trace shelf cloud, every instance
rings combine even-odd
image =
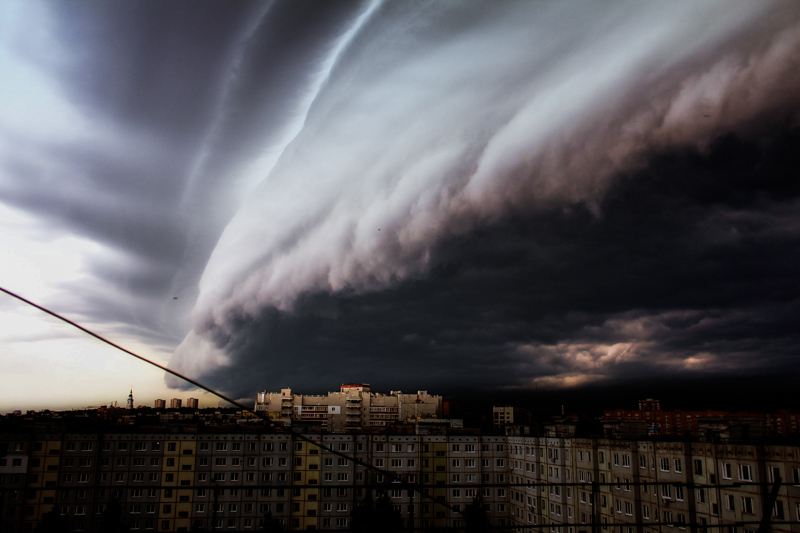
[[[93,324],[102,324],[169,352],[171,366],[235,395],[283,385],[322,390],[350,380],[385,388],[574,387],[652,375],[714,375],[777,371],[795,364],[799,343],[792,324],[798,305],[798,117],[800,94],[800,11],[794,3],[729,1],[651,3],[547,1],[535,2],[283,2],[50,3],[10,1],[1,18],[0,58],[7,67],[0,94],[9,105],[0,114],[0,195],[8,221],[24,212],[33,241],[73,236],[74,265],[47,297]]]
[[[760,4],[714,5],[594,5],[554,2],[494,5],[365,5],[320,52],[317,70],[333,64],[313,96],[297,135],[285,146],[274,168],[255,189],[226,227],[203,272],[191,333],[177,350],[173,362],[190,373],[214,376],[253,366],[263,368],[269,384],[360,374],[383,379],[382,367],[413,383],[396,365],[449,382],[530,380],[563,372],[613,372],[617,366],[666,364],[670,358],[699,361],[693,349],[665,355],[665,346],[640,332],[618,332],[615,345],[605,346],[589,335],[585,347],[570,337],[585,332],[586,324],[546,346],[537,334],[537,323],[512,314],[510,324],[485,323],[481,315],[513,305],[507,292],[486,287],[472,313],[448,330],[448,310],[431,308],[402,312],[407,285],[428,284],[443,252],[457,242],[487,246],[476,234],[496,231],[516,218],[562,225],[577,217],[565,211],[588,211],[586,224],[604,228],[608,223],[608,197],[627,180],[640,180],[656,156],[693,149],[701,159],[715,138],[733,131],[748,140],[796,119],[800,25],[777,7]],[[359,332],[371,299],[389,299],[377,327],[383,333],[397,332],[405,321],[408,335],[419,335],[415,328],[441,324],[425,349],[412,342],[376,347],[368,332]],[[429,298],[470,282],[460,277],[502,275],[487,266],[488,273],[463,272],[429,290]],[[484,333],[478,347],[462,341],[467,331],[485,324],[498,330]],[[536,232],[521,247],[551,254]],[[644,320],[634,310],[622,309],[625,315],[604,318],[611,322]],[[656,313],[671,312],[698,312],[677,301]],[[456,251],[449,261],[461,264],[470,251]],[[580,287],[592,277],[590,272],[571,281]],[[452,342],[436,340],[450,330],[455,338]],[[530,369],[527,376],[513,371],[517,364]],[[636,256],[632,246],[619,253]],[[710,312],[704,301],[700,313]]]

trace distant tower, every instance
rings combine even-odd
[[[126,408],[129,409],[134,409],[134,406],[132,392],[132,387],[131,387],[127,402]]]
[[[199,400],[196,398],[189,398],[188,401],[188,407],[194,409],[198,409],[199,407]]]

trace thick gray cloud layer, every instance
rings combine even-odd
[[[10,2],[4,11],[3,47],[13,57],[47,74],[54,92],[68,104],[64,122],[77,115],[86,124],[45,132],[52,124],[28,116],[22,130],[0,115],[1,198],[59,228],[99,242],[120,254],[89,261],[89,279],[65,284],[62,302],[92,320],[121,323],[154,342],[178,345],[172,365],[238,394],[283,385],[325,388],[352,379],[402,386],[574,384],[653,373],[724,372],[780,367],[792,361],[797,341],[786,325],[795,314],[796,186],[789,169],[800,94],[800,9],[788,2],[586,3],[582,2],[373,2],[75,2],[60,4]]]
[[[503,385],[517,366],[529,367],[520,383],[543,375],[574,382],[603,377],[615,361],[630,359],[651,367],[703,356],[690,351],[663,357],[664,342],[624,334],[624,324],[661,318],[631,311],[601,327],[610,339],[578,329],[546,346],[537,331],[503,331],[526,317],[512,314],[485,333],[481,349],[471,354],[461,342],[432,352],[394,338],[390,355],[377,353],[352,321],[365,320],[360,314],[322,318],[321,339],[296,341],[313,330],[304,306],[331,299],[337,309],[342,300],[361,302],[377,291],[390,300],[379,329],[387,334],[401,318],[402,297],[394,293],[409,280],[429,275],[444,244],[513,216],[531,217],[577,206],[603,218],[603,200],[621,174],[645,167],[653,155],[675,149],[706,146],[715,136],[731,130],[754,135],[796,111],[798,33],[797,14],[759,4],[716,5],[712,4],[582,5],[560,3],[462,5],[383,5],[359,27],[351,45],[341,52],[328,82],[319,91],[300,134],[227,227],[204,272],[192,330],[173,360],[191,372],[209,374],[232,363],[237,370],[261,361],[270,386],[334,374],[345,380],[352,368],[361,368],[364,380],[391,374],[409,384],[422,369],[435,382],[491,381]],[[479,307],[452,330],[480,329],[481,315],[510,305],[514,295],[487,287]],[[435,313],[421,309],[410,312],[448,332],[446,308]],[[567,299],[571,312],[583,313],[588,302]],[[403,379],[394,366],[399,360],[410,374]],[[352,337],[345,347],[338,344],[341,335]],[[532,306],[532,293],[519,295]],[[586,277],[573,280],[581,287]]]

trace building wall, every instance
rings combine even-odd
[[[371,392],[369,385],[343,385],[339,392],[330,392],[324,396],[297,395],[287,388],[280,391],[271,393],[266,391],[258,393],[254,409],[257,413],[263,413],[271,418],[320,424],[322,430],[331,433],[359,432],[368,429],[378,429],[387,427],[402,421],[423,418],[436,418],[442,416],[443,404],[441,396],[430,395],[425,391],[419,391],[415,394],[406,394],[396,391],[388,395]]]
[[[284,521],[290,529],[347,530],[354,507],[371,491],[373,499],[384,491],[407,525],[413,520],[415,527],[465,527],[462,511],[476,500],[486,507],[491,526],[557,527],[561,531],[589,531],[592,521],[627,532],[673,531],[662,522],[672,522],[677,533],[694,520],[715,530],[739,522],[754,522],[737,531],[756,531],[771,484],[778,475],[785,481],[778,494],[780,515],[787,524],[773,523],[770,531],[800,531],[800,449],[796,446],[767,446],[686,442],[473,435],[309,434],[332,452],[281,433],[131,433],[0,434],[0,446],[7,451],[0,464],[2,532],[32,531],[48,511],[63,515],[69,530],[92,531],[110,520],[117,520],[129,531],[256,530],[267,514]],[[423,486],[427,496],[404,489],[393,477]]]

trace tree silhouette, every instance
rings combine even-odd
[[[264,517],[261,521],[261,530],[268,532],[277,532],[286,531],[283,523],[280,519],[273,517],[271,512],[267,512]]]
[[[54,509],[46,513],[42,517],[42,521],[37,526],[34,531],[36,533],[59,533],[70,530],[67,517],[57,512],[55,508]]]
[[[466,531],[471,532],[484,532],[489,530],[489,522],[485,506],[484,507],[480,494],[477,497],[473,499],[472,503],[465,508],[463,515],[465,519]]]

